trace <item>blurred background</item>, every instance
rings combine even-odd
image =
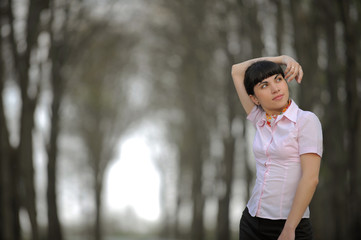
[[[0,101],[0,239],[11,240],[33,239],[72,240],[92,239],[97,240],[131,239],[164,240],[238,240],[238,223],[253,185],[255,172],[251,146],[254,130],[247,122],[230,76],[231,65],[258,56],[287,54],[299,60],[305,72],[302,84],[290,83],[291,95],[302,109],[315,112],[322,122],[324,134],[324,152],[318,188],[311,204],[311,217],[316,239],[361,239],[361,135],[360,131],[361,59],[361,2],[357,0],[321,0],[315,1],[267,0],[0,0]]]

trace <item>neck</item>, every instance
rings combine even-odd
[[[286,105],[279,109],[275,110],[268,110],[267,109],[266,114],[270,116],[276,115],[280,115],[284,113],[288,108],[290,105],[292,101],[289,99]]]

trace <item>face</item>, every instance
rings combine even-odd
[[[254,95],[250,95],[251,100],[257,105],[261,105],[264,110],[269,114],[279,114],[288,103],[289,97],[289,93],[288,84],[280,74],[277,74],[265,79],[256,85],[254,87]]]

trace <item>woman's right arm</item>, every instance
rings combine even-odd
[[[265,57],[257,58],[245,61],[241,63],[236,64],[232,66],[232,76],[235,87],[240,100],[243,107],[247,114],[248,115],[251,111],[254,106],[254,104],[247,93],[244,84],[244,76],[246,71],[249,66],[256,62],[265,60],[274,62],[278,64],[284,64],[288,66],[285,70],[285,77],[291,79],[296,78],[297,82],[301,82],[302,77],[299,73],[299,71],[302,72],[300,65],[292,58],[288,56],[282,55],[283,56],[271,57]]]

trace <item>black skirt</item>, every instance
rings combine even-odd
[[[249,212],[247,207],[243,212],[242,219],[241,217],[240,223],[239,240],[277,240],[283,229],[286,220],[273,220],[256,217],[252,217]],[[300,222],[296,229],[295,234],[295,240],[313,240],[313,233],[311,223],[309,218],[303,218]]]

